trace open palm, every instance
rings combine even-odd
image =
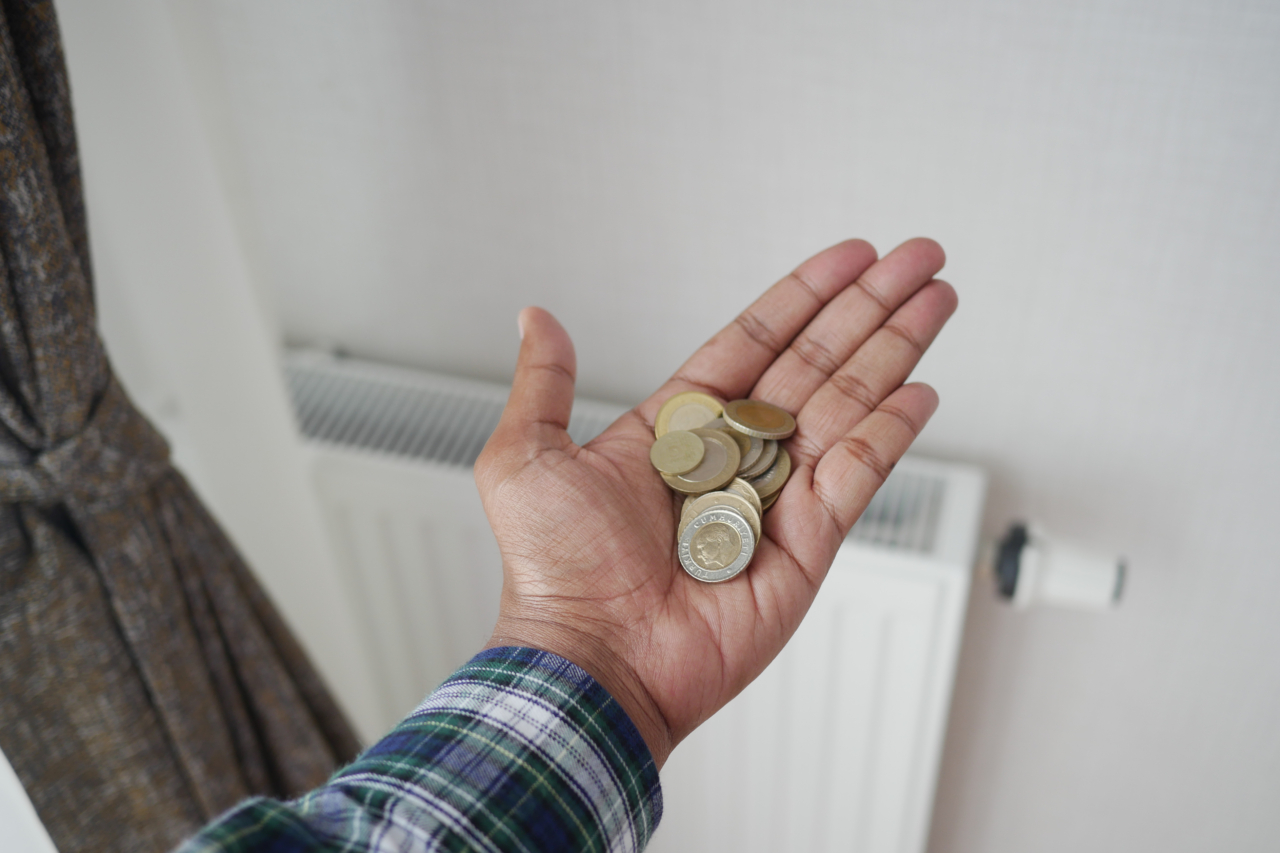
[[[575,445],[567,434],[576,365],[572,344],[554,317],[538,308],[521,312],[522,345],[510,399],[498,428],[476,464],[477,483],[504,560],[503,602],[491,645],[528,645],[560,654],[593,674],[629,712],[660,767],[675,744],[742,690],[782,649],[812,602],[847,532],[937,406],[936,394],[924,384],[902,384],[957,304],[952,287],[933,278],[945,261],[938,244],[920,238],[904,244],[882,259],[863,241],[847,241],[822,252],[786,276],[693,355],[662,388],[584,447]],[[677,561],[675,537],[682,497],[671,492],[649,463],[654,418],[665,399],[686,389],[706,392],[727,400],[751,396],[793,412],[798,431],[786,444],[794,463],[792,476],[764,520],[763,537],[747,570],[724,584],[704,584],[687,575]]]

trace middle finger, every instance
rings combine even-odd
[[[948,283],[934,279],[921,288],[886,321],[809,399],[796,417],[797,431],[789,447],[798,464],[815,465],[827,450],[907,380],[913,369],[957,306],[957,294]]]
[[[751,393],[751,397],[769,402],[791,412],[798,412],[815,392],[866,342],[894,311],[932,278],[944,265],[945,255],[938,243],[926,238],[917,238],[905,242],[869,268],[853,283],[831,300],[778,357],[763,375]]]

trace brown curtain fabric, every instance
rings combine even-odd
[[[358,746],[351,729],[249,571],[168,458],[167,443],[131,404],[112,373],[96,330],[86,223],[67,77],[54,11],[49,0],[0,0],[0,744],[61,851],[165,850],[248,794],[291,796],[322,783]]]

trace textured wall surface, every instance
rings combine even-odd
[[[946,245],[962,307],[918,372],[940,390],[943,406],[920,442],[926,453],[985,464],[993,475],[988,531],[1028,515],[1062,535],[1130,558],[1131,581],[1123,608],[1109,615],[1010,611],[977,589],[970,612],[930,848],[988,852],[1265,850],[1280,834],[1280,675],[1277,670],[1280,545],[1268,534],[1280,505],[1280,100],[1280,8],[1273,2],[1165,0],[1027,3],[1008,0],[588,3],[584,0],[365,0],[169,0],[255,276],[270,297],[286,338],[391,361],[499,380],[510,376],[518,307],[537,302],[559,314],[578,344],[581,392],[624,403],[639,399],[747,300],[805,255],[846,236],[865,236],[882,248],[921,233]]]

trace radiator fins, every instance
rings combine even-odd
[[[299,350],[285,358],[285,374],[300,431],[307,439],[332,445],[456,467],[471,467],[499,421],[509,390],[503,386]],[[945,494],[945,479],[940,475],[894,470],[849,535],[852,540],[892,549],[924,554],[933,552],[937,525]],[[592,401],[578,400],[568,429],[574,442],[582,445],[601,433],[625,409]]]

